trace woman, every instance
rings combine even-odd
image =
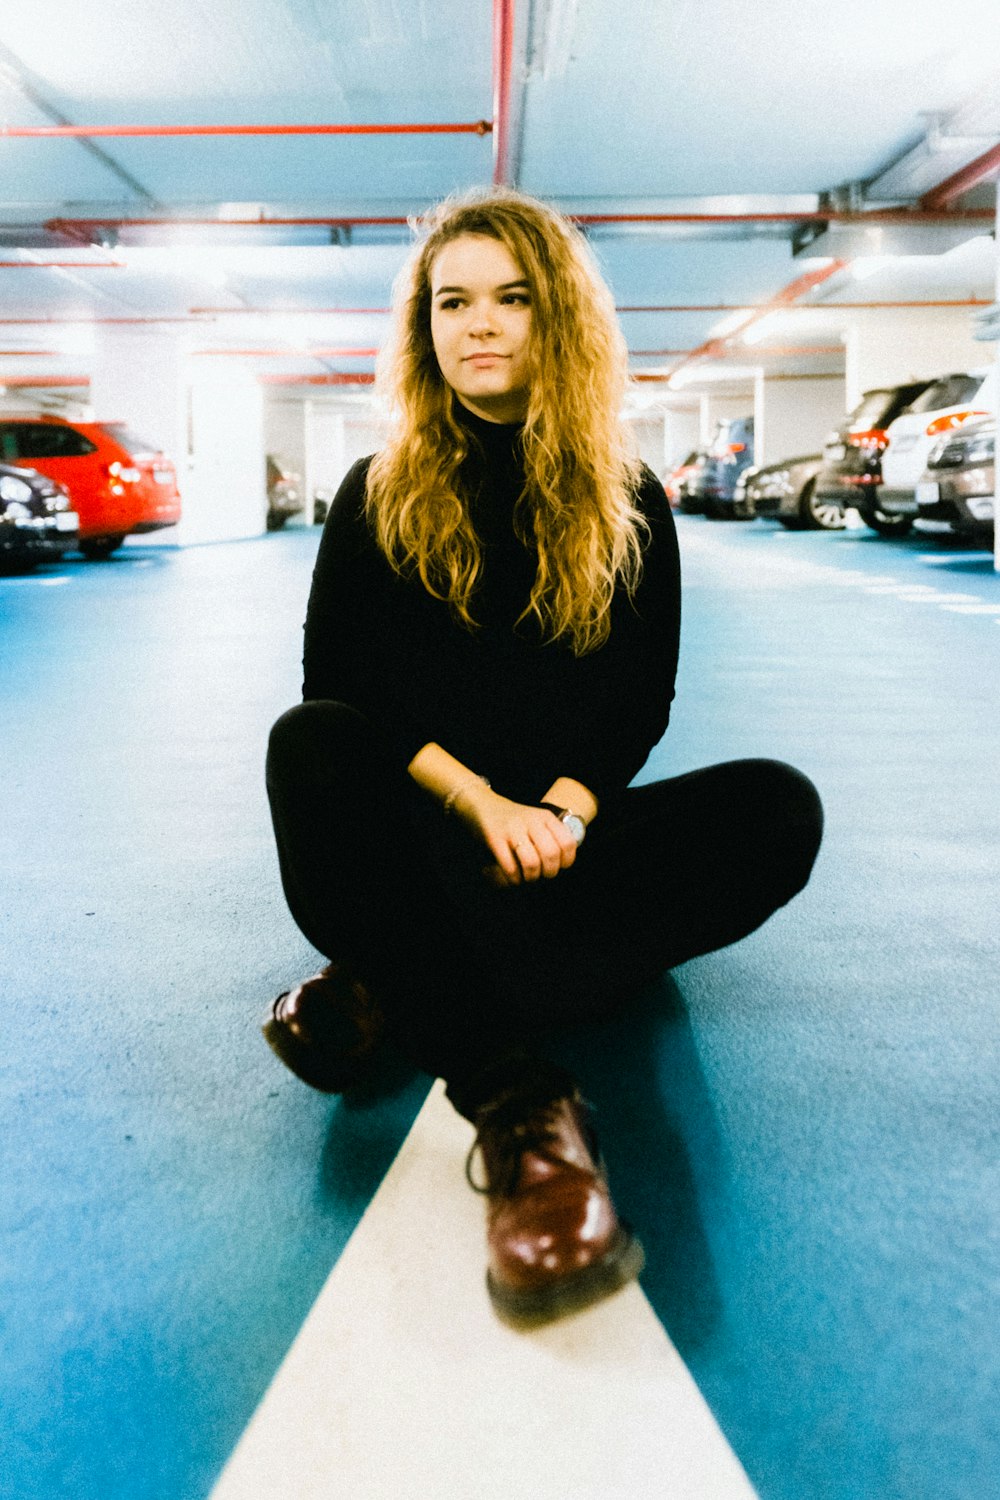
[[[281,717],[270,736],[268,783],[285,892],[295,921],[331,965],[274,1001],[263,1030],[274,1051],[306,1082],[336,1093],[362,1078],[385,1033],[419,1066],[446,1080],[450,1102],[475,1125],[488,1204],[488,1289],[499,1315],[519,1325],[543,1322],[604,1296],[640,1271],[643,1251],[612,1205],[584,1102],[573,1079],[544,1058],[544,1036],[576,1018],[610,1015],[662,970],[743,937],[805,885],[820,841],[821,811],[813,786],[789,766],[744,760],[629,790],[629,784],[666,728],[676,672],[680,607],[679,565],[672,518],[656,476],[629,456],[618,416],[628,376],[612,301],[579,232],[548,207],[510,190],[484,190],[444,204],[431,216],[398,290],[395,342],[381,371],[399,418],[388,447],[347,474],[325,524],[305,624],[304,702]]]

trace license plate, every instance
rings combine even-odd
[[[896,454],[909,451],[916,445],[917,439],[917,434],[903,434],[890,441],[890,447]]]
[[[174,482],[174,475],[172,471],[161,469],[154,469],[153,474],[155,482],[162,484],[169,484]]]
[[[917,484],[915,493],[918,506],[937,504],[940,498],[940,487],[937,481],[922,481]]]
[[[846,455],[846,447],[842,444],[838,444],[827,447],[824,454],[825,458],[829,461],[834,462],[843,460]]]
[[[79,529],[79,518],[77,513],[70,511],[56,512],[55,522],[57,531],[74,531]]]

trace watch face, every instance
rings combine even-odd
[[[583,842],[586,832],[586,825],[581,817],[573,813],[566,813],[561,820],[570,832],[578,846]]]

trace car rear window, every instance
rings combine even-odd
[[[848,421],[851,428],[858,430],[868,430],[878,427],[893,403],[896,395],[895,389],[877,389],[865,393],[857,407],[849,414]]]
[[[960,405],[975,398],[985,378],[983,375],[955,374],[935,381],[907,407],[908,412],[920,413]]]
[[[100,423],[101,429],[133,457],[143,454],[157,454],[163,451],[163,446],[137,434],[124,423]]]
[[[77,457],[96,452],[96,445],[83,435],[71,427],[40,423],[13,423],[0,425],[0,454],[5,460]]]

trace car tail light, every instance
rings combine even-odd
[[[137,467],[123,464],[119,461],[113,461],[107,468],[108,475],[124,483],[138,483],[142,477],[141,471]]]
[[[926,429],[926,436],[934,436],[952,430],[971,418],[988,415],[987,411],[971,410],[964,410],[940,417],[931,422]]]
[[[847,439],[848,445],[856,447],[883,451],[888,445],[888,439],[885,429],[869,429],[867,430],[849,432]]]

